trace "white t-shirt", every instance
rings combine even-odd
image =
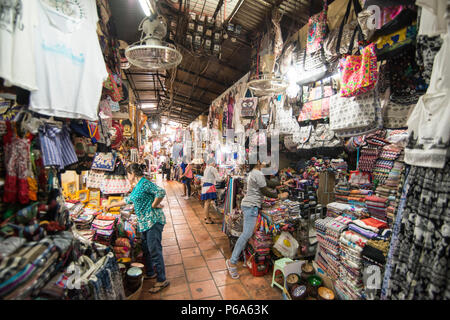
[[[263,188],[267,186],[265,178],[263,174],[260,170],[254,169],[249,173],[247,185],[247,192],[241,203],[241,207],[252,207],[257,206],[255,207],[261,208],[264,197],[259,188]]]
[[[418,33],[419,35],[434,36],[447,33],[447,23],[445,18],[445,14],[447,10],[447,0],[416,0],[416,5],[421,7],[422,11],[420,19],[420,23]]]
[[[2,1],[0,11],[0,77],[5,80],[5,85],[14,85],[31,91],[37,89],[35,69],[35,41],[34,32],[38,24],[37,11],[37,0],[16,0]]]
[[[437,168],[444,168],[450,144],[450,92],[442,92],[444,93],[428,94],[428,93],[420,98],[407,123],[409,136],[408,143],[405,149],[405,163],[412,165],[419,166]]]
[[[220,177],[218,172],[216,168],[212,166],[208,165],[205,169],[204,174],[202,180],[203,183],[210,183],[215,185],[218,180],[220,180]]]
[[[430,79],[430,83],[426,93],[436,93],[445,91],[450,90],[450,65],[449,61],[450,53],[450,35],[447,34],[441,38],[443,38],[443,43],[438,53],[436,54]]]
[[[38,14],[40,23],[35,33],[36,41],[36,72],[39,90],[31,93],[30,100],[30,109],[39,113],[61,117],[83,119],[94,121],[98,120],[98,110],[103,84],[108,75],[96,31],[98,18],[95,0],[64,0],[60,1],[46,0],[37,0]]]

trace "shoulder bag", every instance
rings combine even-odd
[[[375,51],[375,44],[371,44],[362,49],[361,55],[350,55],[345,58],[345,60],[341,60],[342,72],[340,96],[344,97],[350,97],[370,91],[375,87],[378,78],[377,57]]]
[[[327,32],[327,17],[328,5],[327,0],[324,0],[323,10],[319,13],[309,18],[308,27],[308,35],[306,49],[307,54],[311,54],[323,48],[323,41],[325,40]]]
[[[354,48],[358,48],[358,41],[362,31],[357,20],[347,22],[350,16],[352,5],[357,16],[362,10],[358,0],[349,0],[345,14],[339,27],[331,31],[324,42],[324,51],[327,62],[331,63],[337,61],[340,56],[346,54],[351,54]]]

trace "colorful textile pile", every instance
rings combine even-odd
[[[367,241],[367,239],[353,231],[348,230],[343,232],[339,240],[340,246],[340,257],[341,261],[340,270],[340,276],[335,285],[339,296],[343,299],[360,300],[362,297],[362,293],[364,288],[363,279],[363,266],[361,257],[361,253]],[[352,221],[349,225],[353,225]]]
[[[259,256],[265,256],[269,255],[273,244],[272,239],[272,237],[270,233],[268,233],[260,231],[256,231],[250,239],[249,238],[248,244],[253,248],[253,252],[254,252]]]
[[[340,259],[339,252],[340,245],[339,244],[339,239],[342,232],[347,229],[347,225],[330,217],[316,220],[315,225],[318,243],[318,249],[316,262],[331,278],[335,280],[339,278]]]
[[[379,150],[378,148],[370,147],[363,147],[361,151],[361,155],[359,161],[359,169],[362,171],[367,172],[371,172],[373,169],[377,159],[379,155]]]
[[[372,217],[382,221],[387,222],[387,215],[386,211],[388,199],[386,198],[374,196],[368,196],[365,201],[366,205],[367,208]]]
[[[285,200],[283,203],[284,206],[286,206],[290,215],[290,216],[294,217],[299,216],[301,212],[300,209],[300,203],[297,201]]]
[[[93,240],[101,244],[108,246],[111,244],[111,240],[114,232],[115,220],[117,220],[113,217],[101,215],[102,216],[97,216],[97,217],[92,223],[92,227],[90,228],[96,232]]]

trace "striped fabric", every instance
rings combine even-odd
[[[74,163],[78,162],[78,159],[71,141],[67,127],[60,128],[47,124],[45,124],[39,128],[39,134],[43,158],[44,166],[56,166],[61,169]]]

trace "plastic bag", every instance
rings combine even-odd
[[[276,249],[285,257],[293,259],[296,256],[299,246],[298,242],[290,233],[286,232],[282,232],[275,244],[274,247]]]

